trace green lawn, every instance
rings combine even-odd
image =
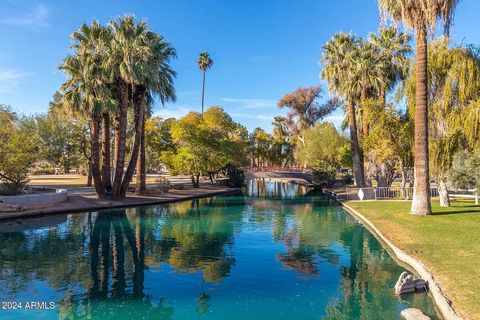
[[[464,317],[468,319],[480,319],[480,282],[478,278],[480,274],[480,206],[476,206],[471,202],[454,201],[450,208],[441,208],[437,202],[432,203],[434,215],[429,216],[416,216],[408,214],[410,207],[410,202],[400,201],[370,201],[366,202],[348,201],[349,205],[361,213],[377,226],[382,233],[396,245],[410,255],[423,262],[434,275],[442,288],[453,302],[453,307]]]

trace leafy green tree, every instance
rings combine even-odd
[[[269,134],[263,129],[259,127],[255,128],[250,136],[250,150],[251,156],[252,166],[267,166],[272,164],[271,157],[272,138],[270,134]]]
[[[206,71],[212,67],[213,63],[213,61],[210,56],[208,52],[203,52],[199,54],[199,58],[198,59],[197,64],[202,72],[203,77],[202,80],[202,99],[201,101],[202,111],[201,113],[203,117],[204,112],[204,97],[205,81]]]
[[[28,180],[28,170],[32,164],[36,161],[38,150],[38,141],[35,121],[33,119],[21,117],[14,113],[8,106],[0,105],[0,193],[7,194],[16,194],[22,191]]]
[[[242,135],[237,133],[241,130],[239,125],[232,120],[230,116],[218,107],[211,107],[205,113],[203,117],[200,113],[195,112],[191,112],[184,117],[176,121],[172,124],[171,131],[173,142],[177,144],[176,151],[167,151],[162,153],[162,162],[165,164],[172,174],[186,174],[191,176],[193,186],[198,188],[200,175],[209,176],[213,183],[213,175],[230,163],[234,164],[238,164],[242,159],[246,159],[246,145],[244,141],[239,139]]]
[[[466,190],[473,189],[480,189],[480,152],[471,153],[466,150],[459,150],[453,157],[451,170],[449,172],[449,179],[454,187],[458,189]]]
[[[320,165],[330,170],[335,170],[340,164],[338,158],[338,151],[345,143],[345,139],[341,137],[332,123],[326,122],[316,124],[314,127],[304,130],[303,135],[306,143],[297,145],[295,151],[295,157],[299,163],[303,163],[310,167],[318,166]]]
[[[156,170],[160,168],[162,164],[161,161],[161,156],[163,152],[170,151],[175,152],[176,146],[171,135],[171,128],[175,120],[174,118],[162,119],[159,117],[154,117],[146,120],[145,128],[146,148],[146,167],[151,170]]]
[[[71,168],[77,168],[82,160],[81,140],[82,136],[81,128],[77,126],[74,119],[69,119],[60,113],[52,112],[37,117],[37,122],[39,142],[39,157],[57,166],[63,167],[63,173],[68,173]]]
[[[428,102],[429,95],[428,88],[427,62],[428,58],[427,51],[427,34],[429,30],[433,34],[439,18],[443,21],[444,28],[447,35],[453,18],[454,10],[458,0],[379,0],[379,8],[382,14],[402,23],[407,27],[415,30],[416,48],[416,95],[414,125],[415,130],[414,149],[414,168],[415,180],[411,211],[412,214],[423,215],[431,214],[429,161]]]
[[[401,172],[402,178],[402,187],[405,187],[407,169],[411,167],[413,160],[412,150],[413,136],[413,128],[410,118],[397,110],[390,106],[385,107],[378,104],[375,108],[371,108],[371,112],[375,122],[371,123],[369,135],[364,139],[364,147],[368,157],[373,163],[371,175],[375,177],[378,187],[389,187],[397,174]]]

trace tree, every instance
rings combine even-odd
[[[292,93],[287,94],[280,99],[277,104],[281,108],[287,108],[291,110],[286,115],[287,122],[291,132],[304,144],[305,142],[301,132],[313,126],[319,121],[336,109],[338,105],[336,99],[331,99],[324,104],[320,104],[319,100],[321,96],[322,90],[320,86],[313,86],[311,87],[299,88]]]
[[[82,159],[81,140],[82,134],[81,129],[75,123],[75,119],[65,117],[65,115],[59,112],[50,112],[37,118],[37,124],[39,140],[39,156],[44,160],[48,161],[57,166],[63,167],[63,173],[68,173],[72,167],[77,167]]]
[[[471,115],[478,113],[480,98],[480,57],[477,50],[471,47],[457,46],[450,48],[447,39],[442,38],[430,43],[428,50],[428,68],[429,115],[430,165],[431,173],[435,178],[439,192],[441,206],[449,206],[448,187],[447,179],[454,155],[460,149],[474,150],[478,144],[478,140],[471,137],[478,137],[480,133],[480,118]],[[405,85],[409,108],[413,109],[415,98],[415,72],[414,68]]]
[[[191,112],[184,117],[172,123],[171,132],[173,140],[177,147],[175,151],[167,151],[162,154],[162,161],[167,167],[171,174],[187,174],[191,176],[192,183],[194,187],[199,188],[200,176],[210,176],[213,183],[213,175],[229,164],[239,165],[243,165],[246,158],[246,145],[238,133],[241,129],[238,124],[234,122],[228,114],[218,107],[210,107],[205,113],[203,117],[200,113],[195,112]]]
[[[375,99],[377,93],[387,86],[385,72],[388,63],[382,59],[382,57],[372,44],[361,40],[351,53],[353,66],[349,76],[352,82],[352,87],[349,89],[354,91],[359,98],[360,109],[359,109],[362,126],[361,133],[362,137],[367,136],[369,123],[368,118],[368,111],[371,99]]]
[[[459,150],[453,157],[451,170],[449,172],[449,179],[454,187],[458,189],[466,190],[475,189],[480,189],[480,153],[478,152],[471,153],[466,150]]]
[[[151,170],[156,170],[160,168],[162,164],[161,161],[161,156],[163,152],[170,151],[174,152],[176,150],[176,146],[171,135],[171,125],[175,122],[175,118],[162,119],[159,117],[154,117],[146,120],[145,128],[146,150],[146,167]]]
[[[414,173],[415,177],[414,188],[411,211],[412,214],[423,215],[431,214],[429,160],[428,117],[427,56],[427,34],[429,30],[433,34],[438,18],[442,19],[446,35],[448,33],[453,17],[454,10],[458,0],[379,0],[379,9],[384,16],[389,16],[395,20],[402,23],[406,26],[415,30],[416,46],[416,96],[414,125],[415,129],[414,150]]]
[[[294,156],[294,149],[296,142],[296,138],[292,134],[289,127],[289,122],[287,118],[282,116],[275,116],[272,123],[273,127],[272,133],[273,143],[272,150],[273,148],[273,157],[276,159],[275,162],[282,166],[293,165],[295,161]]]
[[[28,170],[32,164],[36,161],[38,150],[38,140],[36,132],[36,125],[34,120],[30,118],[19,117],[18,115],[11,111],[10,107],[4,105],[0,105],[0,194],[17,194],[22,191],[28,180]]]
[[[320,165],[326,168],[335,170],[339,165],[338,155],[339,149],[345,144],[345,139],[341,137],[332,123],[326,122],[316,124],[314,127],[308,129],[303,132],[305,139],[305,144],[298,144],[295,149],[295,157],[299,162],[304,163],[309,167],[320,166]]]
[[[355,73],[354,66],[354,52],[359,40],[351,34],[345,33],[337,33],[323,47],[322,61],[324,65],[323,69],[321,73],[321,77],[328,82],[330,91],[345,98],[347,106],[348,120],[349,125],[353,170],[355,178],[355,182],[358,187],[365,187],[364,171],[361,159],[360,148],[358,139],[355,102],[358,98],[358,92],[355,92],[353,82],[356,80],[351,75]]]
[[[408,114],[403,114],[391,106],[385,107],[378,105],[371,110],[372,116],[375,120],[371,126],[369,134],[364,141],[365,152],[374,164],[374,171],[370,174],[375,175],[378,187],[389,187],[398,173],[402,174],[402,187],[405,187],[406,181],[406,169],[411,166],[412,160],[412,152],[413,132],[410,118]]]
[[[145,107],[152,103],[153,97],[158,97],[163,106],[165,102],[177,100],[173,83],[176,73],[170,66],[170,61],[176,57],[176,53],[173,47],[162,37],[155,33],[148,31],[147,36],[150,42],[149,46],[151,55],[148,60],[147,68],[145,68],[140,85],[135,85],[134,105],[136,110],[142,109],[143,119],[140,119],[142,124],[141,130],[140,149],[137,164],[137,176],[135,192],[136,195],[143,195],[146,190],[146,148],[145,125],[146,115],[151,113]]]
[[[250,137],[250,141],[251,151],[250,149],[252,165],[255,166],[267,166],[272,164],[271,157],[272,138],[270,134],[267,133],[264,129],[257,127],[253,131]]]
[[[73,42],[72,46],[73,54],[68,56],[64,59],[60,68],[66,74],[67,79],[62,85],[60,91],[62,98],[62,105],[66,108],[85,114],[90,120],[91,133],[90,152],[92,167],[92,173],[96,192],[99,198],[105,197],[106,193],[105,186],[107,182],[102,180],[99,141],[99,137],[101,130],[101,116],[103,111],[113,107],[115,104],[105,71],[101,64],[106,50],[106,47],[110,40],[110,32],[96,21],[92,21],[91,25],[83,24],[80,29],[72,34]]]
[[[213,64],[213,60],[210,57],[209,53],[207,52],[203,52],[199,54],[199,58],[198,59],[197,64],[202,72],[203,77],[202,80],[202,114],[201,112],[203,118],[204,110],[204,99],[205,79],[206,71],[211,68]]]
[[[144,127],[146,108],[154,96],[158,96],[162,103],[176,99],[173,84],[175,73],[169,66],[170,61],[175,55],[174,49],[159,35],[150,30],[144,21],[136,22],[133,16],[124,16],[104,27],[94,20],[90,26],[83,24],[79,31],[72,34],[74,41],[72,47],[74,54],[66,58],[61,67],[67,75],[68,79],[62,87],[62,93],[66,104],[82,110],[91,117],[91,147],[92,169],[96,191],[99,197],[109,197],[115,200],[124,198],[139,161],[139,193],[145,190],[145,158]],[[127,128],[129,107],[133,107],[133,142],[129,151],[130,157],[127,163]],[[114,159],[115,165],[113,183],[110,172],[110,146],[112,113],[115,117],[114,136]],[[99,154],[99,137],[102,133],[102,160]]]
[[[368,43],[373,47],[382,63],[384,80],[383,84],[385,85],[379,88],[379,96],[382,106],[387,107],[386,96],[389,91],[393,89],[398,82],[404,80],[408,75],[408,71],[409,61],[408,57],[412,50],[409,43],[411,38],[408,34],[401,32],[396,28],[392,26],[393,27],[382,27],[378,34],[370,33],[368,37]]]

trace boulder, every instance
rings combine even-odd
[[[414,292],[419,291],[423,291],[427,290],[427,283],[422,279],[414,279],[412,274],[411,274],[406,271],[404,271],[400,276],[395,286],[395,292],[398,296],[399,295],[406,293]]]
[[[409,308],[401,311],[400,316],[401,314],[402,319],[409,320],[430,320],[431,318],[423,314],[421,310],[414,308]]]

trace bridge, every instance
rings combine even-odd
[[[253,167],[244,167],[245,175],[245,179],[267,178],[274,179],[290,179],[294,180],[298,179],[302,179],[310,183],[314,182],[312,172],[308,169],[302,167],[280,166],[257,166]]]

